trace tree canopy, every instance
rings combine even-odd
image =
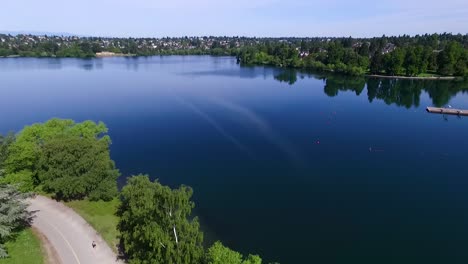
[[[448,76],[468,76],[468,37],[464,36],[446,34],[440,35],[427,35],[411,37],[407,36],[359,39],[343,38],[300,40],[286,42],[283,40],[259,41],[255,44],[242,47],[237,54],[237,58],[240,63],[250,65],[271,65],[285,67],[312,69],[322,71],[329,71],[354,75],[362,75],[368,72],[373,74],[417,76],[426,73]]]
[[[75,199],[81,199],[88,197],[92,200],[110,200],[117,195],[117,187],[116,183],[119,173],[115,168],[114,163],[110,158],[107,141],[96,141],[95,139],[70,135],[61,135],[44,143],[37,167],[38,173],[38,179],[41,183],[45,191],[55,194],[57,198],[66,200]]]
[[[116,180],[119,174],[110,158],[109,147],[111,141],[107,133],[107,128],[103,122],[97,123],[90,121],[85,121],[81,123],[76,123],[72,120],[64,119],[52,119],[44,123],[39,123],[27,126],[17,134],[15,139],[10,141],[7,151],[7,156],[3,162],[5,176],[0,182],[18,184],[21,191],[31,191],[38,187],[54,194],[60,199],[73,199],[87,197],[94,200],[99,199],[109,200],[117,194]]]
[[[184,186],[174,190],[162,185],[158,181],[150,182],[148,175],[138,175],[128,179],[127,185],[121,190],[121,205],[118,211],[120,221],[118,226],[121,236],[121,243],[131,263],[159,263],[174,264],[178,263],[193,264],[201,263],[204,253],[202,245],[203,237],[197,218],[192,218],[191,214],[194,204],[191,200],[192,192],[191,188]]]
[[[221,242],[217,241],[207,250],[206,259],[206,264],[261,264],[262,260],[259,256],[255,255],[249,255],[243,260],[242,254],[238,252],[232,250],[224,246]]]
[[[217,241],[208,249],[206,256],[206,263],[209,264],[242,264],[242,255],[238,252],[232,250],[224,246],[221,242]]]
[[[1,177],[4,172],[4,163],[8,156],[9,149],[10,145],[14,142],[15,138],[14,134],[11,133],[6,136],[4,136],[0,134],[0,175]]]

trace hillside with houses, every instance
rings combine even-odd
[[[239,63],[249,65],[267,65],[310,69],[336,72],[354,75],[375,74],[395,76],[468,76],[468,35],[445,34],[429,34],[412,36],[404,35],[400,36],[365,38],[329,38],[325,37],[305,38],[292,37],[286,38],[216,37],[212,36],[190,37],[141,38],[89,37],[19,34],[20,35],[0,34],[0,57],[75,57],[80,58],[118,56],[188,55],[236,56]]]

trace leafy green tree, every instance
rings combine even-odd
[[[13,55],[13,51],[5,48],[0,48],[0,57],[4,57],[8,56]]]
[[[451,75],[455,74],[456,65],[461,58],[463,62],[464,52],[462,45],[455,41],[451,41],[445,48],[442,52],[439,53],[438,59],[438,63],[439,67],[438,72],[443,75]],[[456,70],[459,74],[460,69]],[[466,59],[465,62],[466,64]]]
[[[209,264],[242,264],[242,255],[238,252],[232,250],[224,246],[221,242],[217,241],[208,249],[206,256],[206,263]]]
[[[59,49],[59,48],[58,44],[52,41],[46,41],[48,42],[41,43],[39,49],[42,50],[48,54],[55,54]]]
[[[17,173],[9,174],[5,173],[4,163],[8,156],[9,152],[9,148],[15,140],[15,137],[13,133],[11,133],[4,137],[4,136],[0,135],[0,184],[16,183],[21,191],[27,191],[33,188],[32,178],[28,171],[21,171]]]
[[[384,56],[385,68],[386,73],[390,75],[397,75],[401,73],[402,73],[404,60],[405,58],[405,52],[402,48],[398,48],[392,52],[387,54]]]
[[[88,197],[92,200],[103,200],[108,201],[117,195],[117,186],[116,181],[119,175],[110,157],[108,141],[97,141],[92,138],[79,137],[75,135],[60,135],[48,141],[43,145],[41,156],[38,162],[38,178],[42,185],[44,190],[50,193],[54,193],[57,198],[66,200],[75,199],[81,199]]]
[[[307,42],[306,42],[303,40],[301,40],[300,49],[301,52],[304,52],[309,50],[309,48]]]
[[[90,58],[95,56],[95,55],[92,51],[91,45],[88,43],[80,43],[82,44],[73,43],[72,45],[68,46],[64,46],[59,49],[56,53],[57,58],[58,57],[67,57],[86,58]]]
[[[343,61],[343,59],[345,52],[344,48],[338,43],[331,43],[328,48],[327,51],[327,64],[336,64]]]
[[[203,235],[199,228],[198,218],[191,218],[191,214],[194,204],[190,199],[192,195],[191,188],[184,186],[173,190],[166,186],[161,185],[158,181],[150,182],[148,175],[138,175],[128,179],[127,184],[121,191],[121,205],[118,211],[120,218],[118,226],[121,236],[121,244],[131,263],[192,264],[200,264],[203,257]]]
[[[8,148],[8,155],[4,163],[4,168],[6,176],[4,180],[12,180],[6,183],[19,184],[23,186],[30,186],[31,181],[36,186],[40,185],[41,181],[38,177],[38,163],[42,153],[43,146],[49,141],[60,136],[67,135],[91,139],[97,142],[104,142],[110,145],[110,139],[107,134],[107,127],[102,122],[98,123],[90,121],[85,121],[81,123],[76,123],[72,120],[62,119],[52,119],[42,124],[40,123],[27,126],[20,132],[16,135],[16,139],[11,144]],[[13,177],[7,175],[12,174],[18,174],[19,172],[23,176],[27,174],[31,175],[32,179],[26,179],[17,175]],[[25,181],[15,181],[22,178]],[[26,191],[32,191],[32,189],[24,190]]]
[[[205,259],[206,264],[262,264],[262,259],[257,255],[248,255],[246,259],[243,260],[243,255],[238,252],[232,250],[224,246],[221,242],[217,241],[208,249],[206,254]]]
[[[403,66],[405,67],[407,76],[415,76],[421,73],[421,68],[422,61],[421,63],[422,58],[421,55],[416,48],[412,47],[409,47],[406,52],[406,55],[405,60]]]
[[[23,170],[18,172],[6,174],[2,177],[0,177],[0,184],[15,184],[15,185],[19,191],[23,192],[27,192],[34,189],[35,186],[33,176],[31,171],[27,170]],[[0,175],[1,176],[1,172]]]
[[[372,57],[370,65],[370,72],[374,74],[378,74],[382,72],[384,68],[384,60],[382,54],[379,52],[378,52]]]
[[[3,244],[8,240],[13,237],[16,232],[29,225],[32,218],[31,213],[27,211],[27,205],[25,199],[30,196],[27,194],[21,193],[16,190],[13,186],[9,185],[0,185],[0,258],[4,258],[8,257],[7,252]]]
[[[364,42],[358,49],[359,56],[360,55],[366,57],[368,57],[370,52],[370,44],[368,42]]]
[[[2,176],[4,167],[4,163],[8,156],[9,148],[11,144],[15,141],[15,137],[13,133],[11,133],[6,136],[4,136],[0,135],[0,176]]]
[[[95,53],[102,52],[103,50],[99,43],[93,43],[92,46],[92,51],[90,52]]]
[[[241,263],[244,264],[262,264],[262,258],[261,260],[260,256],[256,255],[248,255],[248,257]]]
[[[468,51],[466,50],[465,50],[460,57],[454,67],[454,73],[455,75],[468,77]]]

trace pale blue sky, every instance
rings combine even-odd
[[[132,36],[136,37],[149,36],[161,37],[166,36],[221,35],[234,36],[354,36],[359,37],[389,35],[451,32],[464,34],[468,33],[468,0],[391,0],[256,0],[164,0],[15,0],[2,2],[2,14],[0,18],[0,30],[19,31],[33,31],[66,32],[82,35],[109,36]]]

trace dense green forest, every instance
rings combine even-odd
[[[405,35],[401,36],[365,38],[255,38],[237,37],[192,37],[170,38],[109,38],[87,37],[39,36],[25,35],[12,36],[0,34],[0,57],[18,56],[29,57],[75,57],[80,58],[95,57],[97,53],[106,52],[139,56],[166,55],[211,55],[236,56],[239,63],[246,65],[267,65],[337,72],[353,75],[376,74],[393,76],[397,75],[426,77],[431,76],[468,76],[468,35],[442,33],[411,36]]]
[[[339,39],[328,39],[324,41],[316,41],[298,40],[295,45],[274,41],[268,41],[260,44],[242,48],[237,56],[239,62],[252,65],[271,65],[285,67],[301,68],[336,72],[354,75],[374,74],[389,75],[420,76],[468,76],[468,36],[446,34],[442,35],[433,34],[413,37],[406,36],[396,37],[385,37],[366,39],[343,38]]]
[[[262,264],[261,258],[256,255],[249,255],[245,258],[239,253],[228,248],[217,242],[210,247],[205,248],[202,231],[197,219],[191,212],[195,205],[191,198],[194,191],[188,186],[172,189],[156,181],[151,182],[148,175],[139,175],[130,177],[120,193],[117,188],[117,178],[120,174],[110,156],[109,146],[111,142],[106,125],[101,122],[85,121],[77,124],[72,120],[52,119],[44,123],[39,123],[28,126],[18,133],[0,137],[0,258],[8,257],[8,253],[3,245],[10,240],[20,231],[29,225],[32,216],[26,209],[25,199],[32,193],[45,193],[61,201],[81,200],[85,199],[110,201],[117,197],[121,200],[118,211],[119,223],[117,228],[120,233],[121,252],[130,263],[233,264]]]

